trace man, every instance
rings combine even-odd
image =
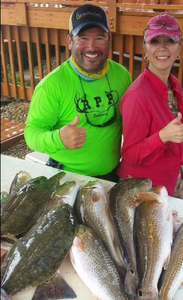
[[[120,159],[121,131],[121,119],[119,111],[119,101],[120,99],[131,82],[131,78],[129,73],[124,67],[117,63],[108,59],[110,47],[110,34],[106,15],[104,11],[98,6],[87,4],[75,9],[70,17],[69,26],[69,33],[67,40],[71,53],[71,57],[48,75],[37,85],[32,98],[24,132],[26,142],[31,149],[41,152],[47,153],[50,157],[51,163],[58,162],[62,169],[71,172],[102,178],[107,180],[116,181],[119,179],[115,171]]]

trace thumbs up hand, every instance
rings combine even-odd
[[[77,116],[68,124],[61,128],[59,132],[60,134],[60,138],[65,147],[69,149],[74,149],[82,147],[84,142],[86,138],[86,129],[83,127],[76,127],[79,121],[79,116],[75,115]]]
[[[161,130],[159,132],[159,136],[163,143],[172,142],[179,143],[183,142],[183,125],[181,121],[182,119],[182,114],[179,112],[177,117],[169,123]]]

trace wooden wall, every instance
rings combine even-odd
[[[41,0],[1,0],[1,95],[30,100],[36,84],[48,73],[65,60],[69,58],[70,53],[66,43],[66,37],[68,33],[68,21],[71,13],[75,7],[87,3],[98,5],[103,7],[107,14],[112,36],[112,45],[110,53],[110,58],[126,66],[134,79],[139,75],[144,68],[144,55],[142,46],[143,36],[143,31],[148,21],[151,17],[160,13],[168,13],[174,16],[179,23],[183,32],[183,0],[129,0],[87,1],[69,1],[49,0],[45,1]],[[172,70],[183,86],[183,46],[180,61],[177,60]]]

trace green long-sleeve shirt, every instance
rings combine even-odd
[[[108,59],[108,63],[109,67],[106,75],[97,80],[89,81],[83,80],[71,67],[68,60],[50,73],[37,85],[32,98],[24,132],[25,139],[29,147],[34,150],[48,154],[52,158],[63,164],[63,169],[68,171],[91,176],[103,175],[108,173],[114,169],[119,163],[120,156],[121,136],[122,132],[121,127],[121,117],[119,111],[119,103],[120,99],[131,82],[131,77],[128,71],[121,65],[113,61]],[[66,149],[59,136],[59,129],[73,120],[79,114],[79,122],[77,126],[86,127],[86,139],[82,147],[77,149]],[[93,125],[105,125],[102,127],[98,127]]]

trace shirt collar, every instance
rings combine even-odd
[[[145,68],[144,72],[146,77],[147,76],[150,80],[151,82],[158,91],[161,96],[163,96],[165,92],[166,90],[167,92],[167,85],[159,78],[154,74],[151,72],[146,68]],[[174,77],[171,73],[169,76],[169,79],[171,83],[172,90],[175,91],[177,90]]]
[[[102,77],[107,73],[108,69],[108,61],[107,59],[103,66],[101,70],[97,73],[90,74],[84,71],[76,62],[73,56],[71,55],[70,59],[69,57],[69,62],[72,69],[83,79],[87,81],[92,81],[98,79]]]

